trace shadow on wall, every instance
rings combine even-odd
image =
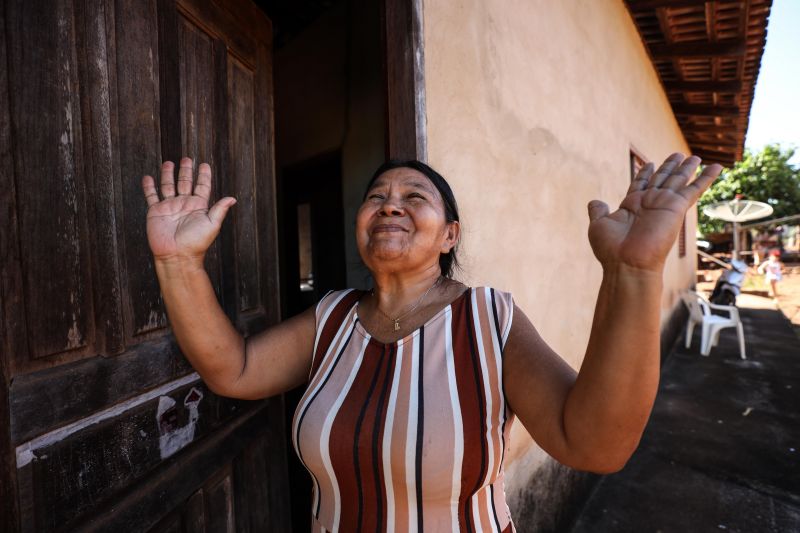
[[[601,476],[585,472],[578,471],[562,465],[549,457],[537,470],[531,480],[514,498],[508,502],[516,528],[519,533],[552,533],[569,531],[594,487]]]

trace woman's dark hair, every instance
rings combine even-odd
[[[365,190],[364,199],[378,177],[390,170],[398,168],[409,168],[417,171],[426,176],[439,192],[443,200],[446,222],[460,222],[457,202],[450,186],[443,176],[428,165],[417,160],[398,160],[394,159],[387,161],[378,167],[370,179]],[[447,278],[452,278],[454,271],[460,267],[457,255],[458,248],[460,243],[459,242],[445,254],[440,254],[439,263],[442,275]]]

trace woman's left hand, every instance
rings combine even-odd
[[[717,164],[708,165],[696,179],[689,183],[701,161],[697,156],[685,158],[682,154],[676,153],[667,158],[656,172],[652,163],[646,164],[638,173],[618,209],[611,214],[608,205],[598,200],[591,201],[588,207],[590,220],[589,239],[594,253],[605,269],[623,265],[644,271],[661,272],[669,252],[679,232],[685,213],[718,176],[723,168]]]

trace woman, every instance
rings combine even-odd
[[[598,200],[589,203],[589,239],[604,272],[587,350],[578,374],[545,343],[509,294],[486,288],[468,288],[452,278],[452,263],[460,232],[458,210],[449,186],[433,169],[418,162],[389,163],[379,168],[369,185],[355,224],[359,252],[374,280],[373,290],[331,292],[314,308],[248,339],[242,338],[220,309],[202,261],[234,199],[227,196],[208,208],[212,169],[202,163],[194,186],[191,159],[181,160],[176,187],[172,162],[162,165],[159,196],[152,177],[144,176],[143,189],[148,203],[147,232],[171,325],[185,355],[214,392],[231,397],[253,399],[279,394],[308,381],[308,388],[296,411],[293,429],[294,446],[314,478],[313,523],[316,531],[396,530],[455,531],[513,531],[503,492],[503,461],[514,416],[519,419],[539,445],[560,462],[574,468],[603,473],[621,469],[638,444],[656,394],[659,372],[659,317],[663,266],[687,210],[721,171],[719,165],[710,165],[691,183],[700,159],[673,154],[656,171],[651,163],[641,169],[617,212]]]

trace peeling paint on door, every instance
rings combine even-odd
[[[193,440],[197,421],[199,417],[198,406],[203,397],[202,391],[193,387],[184,399],[184,406],[189,409],[189,419],[187,424],[181,427],[177,427],[177,412],[175,408],[176,401],[168,396],[160,396],[157,410],[156,419],[159,430],[159,445],[161,458],[164,459],[171,456]]]

